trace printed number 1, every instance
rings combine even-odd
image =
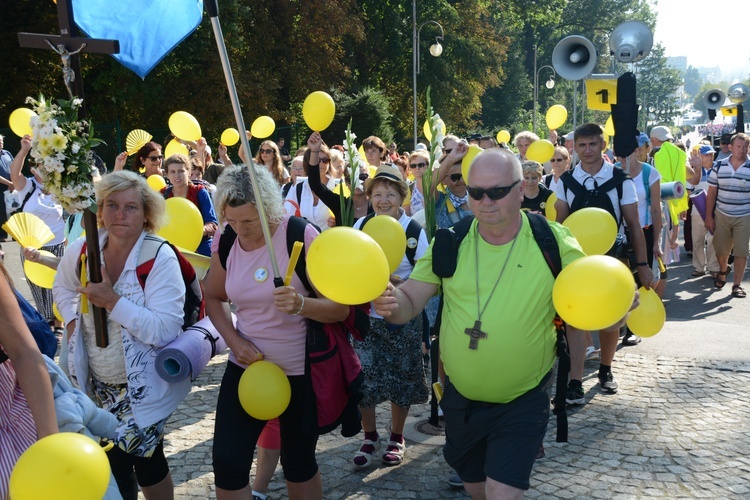
[[[603,89],[595,93],[595,95],[601,95],[601,100],[602,104],[607,104],[608,102],[608,91],[607,89]]]

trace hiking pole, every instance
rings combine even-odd
[[[271,262],[274,278],[273,282],[276,287],[283,286],[283,279],[280,274],[271,235],[256,179],[256,175],[252,160],[252,156],[234,80],[218,15],[218,0],[205,0],[204,4],[210,17],[227,85],[238,130],[240,131],[240,140],[245,152],[245,157],[251,161],[246,166],[249,170],[253,191],[265,241]]]

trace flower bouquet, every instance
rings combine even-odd
[[[38,99],[27,97],[26,102],[32,105],[37,116],[31,119],[33,134],[30,153],[36,164],[36,168],[43,180],[43,188],[55,197],[67,212],[79,212],[87,208],[93,203],[94,189],[92,178],[94,159],[92,148],[104,142],[94,137],[93,126],[85,120],[80,120],[77,114],[82,104],[82,99],[76,98],[69,100],[59,99],[56,103],[48,101],[41,94]]]

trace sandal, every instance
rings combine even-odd
[[[725,286],[726,282],[727,275],[729,271],[729,269],[717,273],[716,277],[714,279],[714,285],[717,289],[721,289]],[[719,277],[723,275],[723,279]]]
[[[368,467],[371,465],[373,458],[373,454],[379,450],[381,446],[379,439],[374,441],[365,438],[363,444],[359,451],[356,452],[353,459],[353,463],[356,469],[363,469]]]
[[[732,287],[732,291],[731,293],[733,297],[738,298],[744,298],[746,297],[746,293],[744,289],[739,285],[733,285]]]
[[[405,443],[401,443],[394,441],[389,441],[388,446],[385,453],[382,458],[382,462],[387,465],[392,466],[401,464],[403,460],[406,448]]]

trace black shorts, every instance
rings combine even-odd
[[[548,391],[552,383],[551,371],[542,380],[538,386],[508,403],[484,403],[469,400],[460,394],[448,378],[440,405],[444,413],[446,428],[446,443],[443,451],[447,463],[454,468],[463,481],[469,483],[484,482],[487,477],[504,484],[524,490],[529,489],[529,480],[533,465],[546,432],[550,411],[550,400]]]

